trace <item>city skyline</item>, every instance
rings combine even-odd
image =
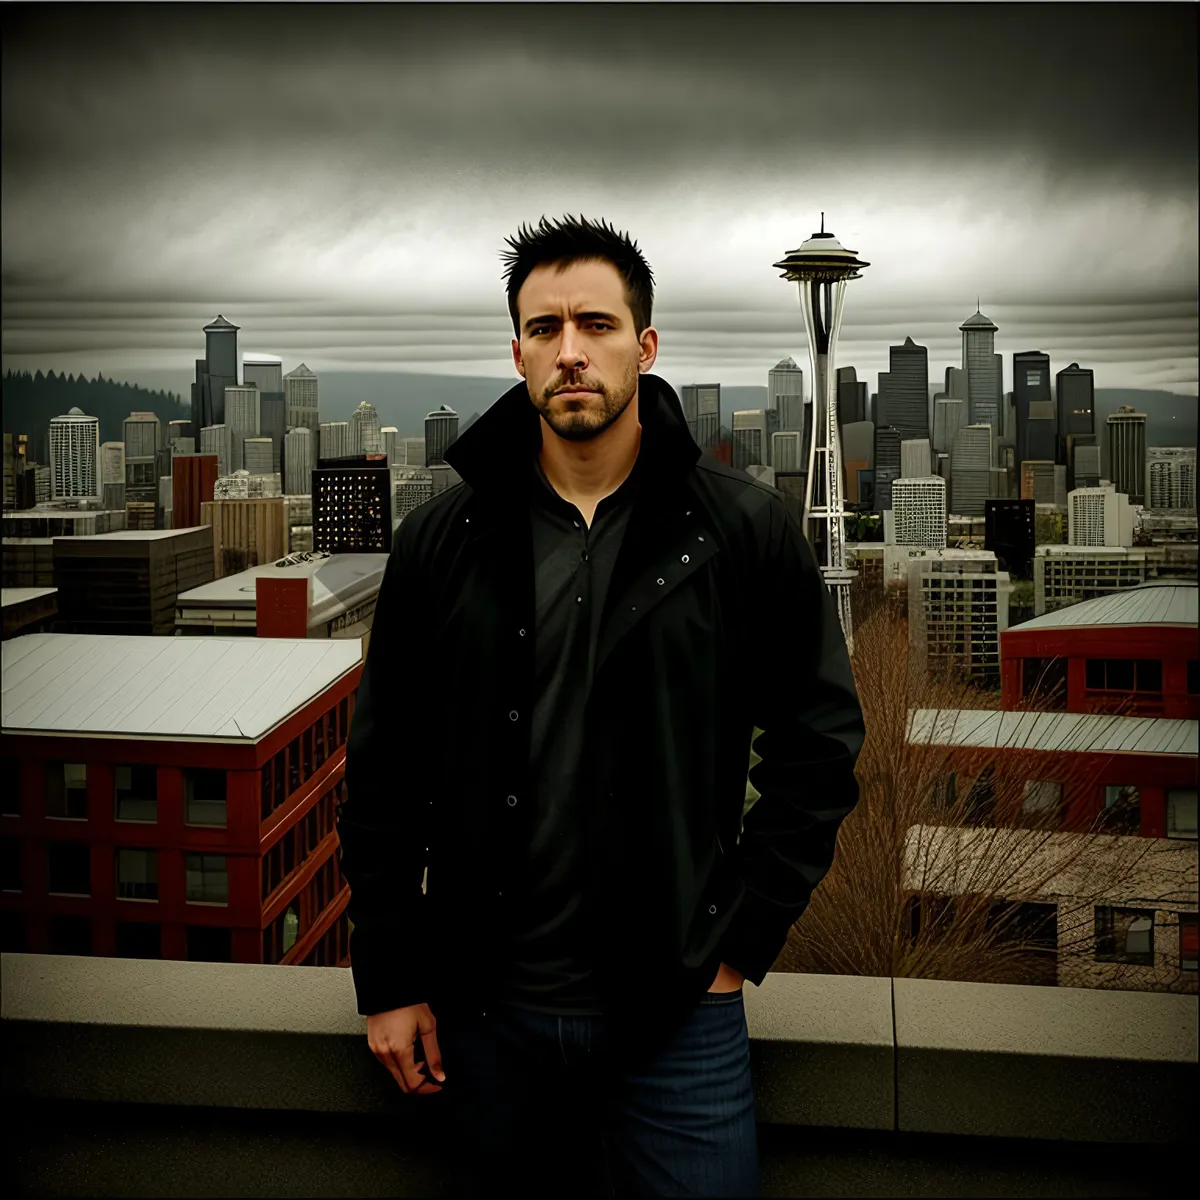
[[[1001,6],[739,7],[736,25],[722,6],[621,9],[475,7],[468,26],[433,8],[227,8],[215,34],[190,6],[172,6],[169,22],[137,10],[55,10],[54,21],[32,8],[3,19],[6,106],[4,119],[3,368],[96,373],[186,393],[200,327],[219,311],[244,328],[246,345],[322,373],[396,371],[514,379],[498,253],[518,224],[569,211],[609,219],[636,237],[657,276],[654,322],[663,337],[656,372],[673,381],[758,386],[774,361],[808,358],[799,308],[769,264],[810,234],[820,218],[874,264],[847,311],[837,357],[872,385],[906,336],[928,348],[931,382],[962,361],[959,326],[977,305],[998,325],[997,353],[1042,349],[1057,366],[1077,361],[1096,370],[1096,385],[1197,393],[1196,222],[1193,8],[1164,6],[1040,6],[1036,39]],[[607,97],[574,162],[562,153],[576,126],[531,120],[565,32],[573,34],[573,67],[585,93]],[[762,71],[763,47],[788,42],[806,46],[806,72]],[[836,135],[805,112],[836,82],[842,87]],[[1046,86],[1013,89],[1001,64],[1017,53]],[[923,35],[900,63],[892,48],[915,29]],[[985,63],[967,51],[983,36],[994,49]],[[854,65],[841,75],[832,55],[842,45]],[[611,59],[624,18],[635,32]]]

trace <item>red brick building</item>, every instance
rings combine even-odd
[[[166,638],[35,633],[3,643],[3,803],[0,807],[0,923],[4,950],[304,965],[346,965],[348,933],[345,910],[348,894],[337,859],[336,810],[342,793],[346,739],[361,671],[360,643],[354,639]]]
[[[218,474],[218,455],[191,454],[174,456],[172,460],[172,523],[175,528],[186,528],[201,525],[202,503],[213,501],[215,484]]]

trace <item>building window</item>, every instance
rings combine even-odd
[[[232,961],[231,944],[231,932],[230,928],[207,926],[188,926],[186,932],[188,961],[227,962]]]
[[[48,921],[48,952],[54,954],[87,956],[92,954],[92,939],[91,922],[87,917],[68,915],[52,915]]]
[[[1027,658],[1022,661],[1022,695],[1025,699],[1035,701],[1040,709],[1061,711],[1065,709],[1067,690],[1067,660],[1062,657],[1048,658]]]
[[[1162,692],[1162,664],[1160,660],[1139,660],[1125,659],[1109,660],[1087,659],[1085,669],[1085,685],[1088,690],[1158,693]]]
[[[90,846],[85,842],[49,841],[47,845],[47,888],[50,893],[70,895],[90,895]]]
[[[1024,784],[1022,811],[1026,814],[1037,815],[1057,812],[1062,802],[1062,784],[1056,781],[1030,780]]]
[[[20,764],[14,757],[4,757],[0,762],[0,816],[20,817]]]
[[[17,892],[21,891],[21,843],[17,837],[2,837],[0,841],[0,891]]]
[[[226,772],[218,769],[193,769],[184,771],[186,802],[185,824],[221,827],[226,827],[227,822],[226,807]]]
[[[1189,660],[1187,663],[1187,692],[1190,696],[1200,694],[1200,660]]]
[[[46,786],[46,817],[58,819],[87,819],[86,779],[86,764],[54,762],[47,765]]]
[[[161,959],[161,927],[155,922],[136,922],[118,921],[116,925],[116,956],[122,958]]]
[[[1141,825],[1140,816],[1140,789],[1133,785],[1107,785],[1105,789],[1103,823],[1106,831],[1117,834],[1139,834]]]
[[[1154,916],[1153,911],[1096,906],[1095,911],[1095,961],[1154,966],[1153,934]]]
[[[122,848],[117,850],[116,878],[117,896],[122,899],[158,900],[157,852],[151,849],[131,848]]]
[[[1198,929],[1197,916],[1193,914],[1181,914],[1179,920],[1180,954],[1180,966],[1182,970],[1196,972],[1197,968],[1198,938]]]
[[[185,898],[187,902],[222,904],[228,904],[228,882],[226,858],[220,855],[187,854],[185,858],[186,890]]]
[[[1167,793],[1167,836],[1171,838],[1190,839],[1194,841],[1197,837],[1197,789],[1170,789]]]
[[[128,821],[157,822],[157,771],[154,766],[117,766],[114,773],[115,815],[117,820]]]

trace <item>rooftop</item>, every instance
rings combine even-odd
[[[138,542],[163,540],[211,527],[206,525],[164,529],[131,529],[125,528],[92,535],[76,535],[69,539],[73,542],[88,542],[103,541],[107,544],[116,541]],[[55,541],[66,539],[54,538]]]
[[[1166,579],[1118,590],[1106,595],[1062,608],[1025,622],[1015,628],[1023,632],[1038,629],[1096,626],[1198,625],[1197,585],[1195,580]]]
[[[150,637],[82,634],[30,634],[3,643],[3,728],[8,732],[59,733],[256,742],[361,662],[361,640]]]
[[[909,711],[908,738],[909,743],[942,746],[1017,748],[1029,751],[1162,754],[1196,756],[1199,722],[1192,720],[1051,712],[1018,712],[986,710],[920,709]]]
[[[0,607],[4,608],[13,607],[40,598],[56,594],[57,589],[53,587],[38,587],[30,588],[26,587],[14,588],[6,587],[0,590]]]

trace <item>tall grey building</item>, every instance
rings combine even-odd
[[[766,410],[741,410],[733,413],[732,448],[732,467],[745,471],[750,465],[767,465],[766,460],[768,456]]]
[[[882,512],[892,508],[891,491],[892,483],[901,474],[901,433],[893,427],[876,427],[875,434],[874,498],[873,511]]]
[[[425,437],[407,437],[402,440],[402,456],[400,460],[405,465],[409,467],[424,467],[426,463]]]
[[[978,310],[959,327],[962,334],[962,369],[966,371],[970,424],[975,425],[986,423],[992,428],[994,438],[999,435],[1001,419],[1000,408],[1002,396],[1002,369],[1000,356],[995,353],[994,342],[998,327]]]
[[[920,439],[904,439],[901,443],[901,468],[900,477],[915,478],[927,478],[932,472],[932,457],[929,439]]]
[[[374,454],[382,452],[378,413],[375,406],[366,401],[362,401],[351,415],[349,423],[351,454]]]
[[[216,455],[218,462],[218,477],[230,476],[236,468],[233,465],[234,457],[232,445],[232,428],[227,424],[204,427],[201,431],[200,453],[206,455]]]
[[[1054,461],[1057,456],[1057,426],[1050,381],[1050,357],[1041,350],[1014,353],[1012,361],[1013,399],[1016,421],[1016,457],[1019,464],[1029,459]]]
[[[252,437],[244,440],[244,448],[243,455],[244,469],[252,476],[274,475],[271,438],[262,437]]]
[[[1086,441],[1074,444],[1075,435],[1070,435],[1067,440],[1068,444],[1068,482],[1071,489],[1099,486],[1101,474],[1101,451],[1093,435]]]
[[[915,344],[911,337],[907,337],[902,345],[889,347],[889,371],[880,373],[876,416],[876,425],[893,427],[900,431],[902,439],[929,437],[929,404],[928,351],[926,347]]]
[[[286,436],[284,458],[286,465],[284,489],[287,495],[311,495],[312,473],[316,466],[316,451],[317,433],[306,426],[302,425],[289,430]]]
[[[393,426],[381,427],[379,432],[380,440],[380,451],[386,455],[389,467],[399,463],[402,450],[402,441],[397,427]]]
[[[355,453],[351,440],[350,427],[349,422],[328,422],[320,424],[318,452],[319,459],[333,459],[349,457]]]
[[[901,477],[892,482],[892,503],[895,544],[945,549],[947,536],[947,512],[945,480],[937,476]]]
[[[721,404],[720,383],[700,385],[683,385],[681,403],[689,431],[701,450],[708,450],[716,446],[719,439]]]
[[[127,503],[156,503],[158,492],[157,456],[163,442],[159,418],[153,412],[135,411],[122,423],[125,447],[125,494]]]
[[[1110,478],[1118,491],[1128,495],[1130,503],[1136,506],[1144,506],[1146,497],[1145,479],[1146,469],[1146,414],[1136,412],[1130,405],[1123,405],[1107,418]]]
[[[1148,507],[1152,509],[1169,510],[1194,510],[1196,506],[1196,449],[1192,447],[1151,447],[1148,451]]]
[[[968,373],[964,368],[951,366],[945,369],[943,393],[946,397],[965,401],[969,401],[969,392]]]
[[[243,357],[243,385],[255,385],[259,391],[258,437],[270,437],[272,444],[273,470],[277,472],[281,469],[282,446],[287,427],[287,410],[281,359],[274,355],[247,352]]]
[[[1094,370],[1081,368],[1076,361],[1058,372],[1055,378],[1057,429],[1060,446],[1065,450],[1066,439],[1073,436],[1084,437],[1095,435],[1094,418]],[[1071,460],[1060,451],[1058,458],[1067,462],[1070,473]]]
[[[314,434],[314,442],[319,432],[319,410],[318,377],[302,362],[297,368],[284,376],[283,383],[287,415],[288,428],[307,428]]]
[[[229,387],[225,388],[224,405],[226,417],[224,423],[230,428],[232,445],[231,473],[243,468],[244,456],[244,443],[246,439],[260,437],[260,394],[256,385]]]
[[[838,407],[838,419],[843,428],[847,425],[866,421],[868,404],[867,397],[867,382],[857,380],[856,369],[852,366],[837,369]]]
[[[939,395],[934,401],[932,447],[935,453],[944,454],[951,453],[959,431],[966,423],[966,400]]]
[[[425,466],[430,467],[445,464],[445,454],[458,438],[459,415],[446,405],[442,405],[439,409],[428,413],[424,421],[425,435],[426,459]]]
[[[67,414],[51,418],[49,435],[52,493],[53,499],[97,499],[101,498],[99,419],[85,414],[77,407],[72,407]]]
[[[206,358],[195,360],[196,378],[191,387],[191,406],[193,433],[205,426],[220,424],[225,421],[224,402],[225,388],[239,384],[237,334],[240,329],[219,315],[215,320],[203,328],[206,340]]]
[[[778,431],[804,431],[803,371],[790,356],[783,359],[768,371],[768,390],[767,407],[778,412]]]
[[[772,465],[777,472],[791,472],[798,473],[806,469],[801,457],[802,449],[800,431],[782,430],[771,435],[771,451]]]
[[[952,506],[955,514],[961,516],[985,516],[986,501],[990,498],[993,429],[990,424],[982,422],[963,427],[958,434],[951,457],[951,472]]]

